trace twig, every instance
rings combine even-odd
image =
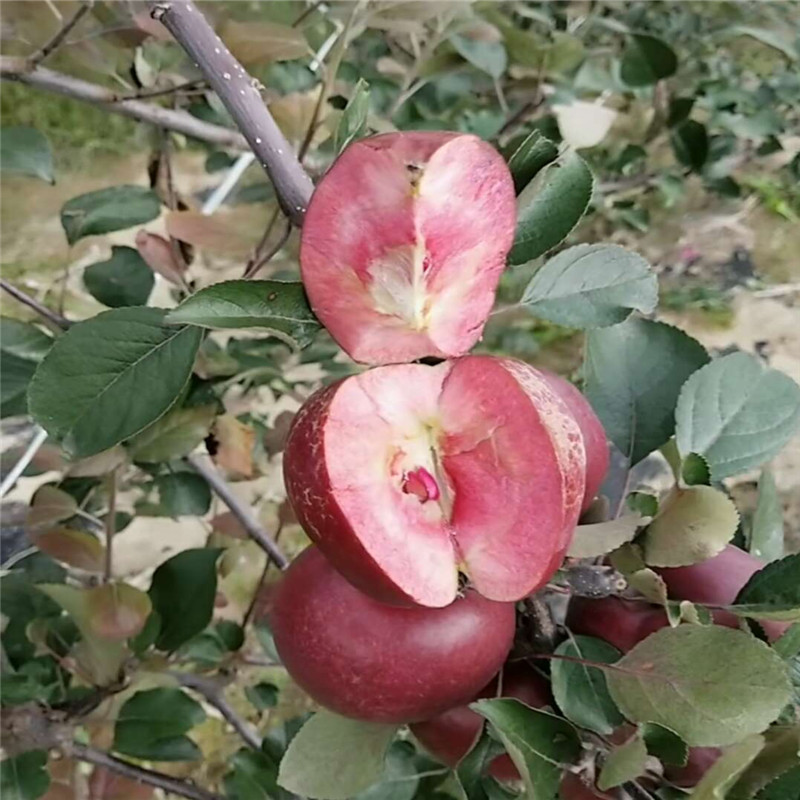
[[[183,686],[197,692],[211,705],[218,710],[225,720],[230,724],[245,743],[254,750],[259,750],[261,746],[261,738],[255,728],[249,723],[241,718],[225,697],[223,688],[217,681],[198,675],[187,673],[170,672],[169,674]]]
[[[188,456],[187,460],[206,481],[214,492],[226,505],[252,538],[264,549],[281,570],[285,569],[289,564],[289,560],[277,546],[253,515],[250,509],[236,496],[210,461],[205,457],[194,454]]]
[[[302,22],[317,10],[322,3],[323,0],[318,0],[303,11],[294,21],[290,27],[297,28]]]
[[[2,498],[12,487],[34,457],[47,438],[48,434],[45,430],[38,426],[36,426],[34,435],[26,449],[12,469],[5,475],[0,486],[0,498]]]
[[[252,595],[250,602],[243,617],[241,625],[242,629],[246,628],[254,612],[265,580],[272,562],[272,558],[268,555],[258,583],[256,588]],[[283,524],[280,524],[274,538],[276,545],[278,544],[283,528]]]
[[[61,331],[66,330],[72,323],[67,319],[48,308],[13,285],[4,279],[0,279],[0,287],[17,300],[34,311],[45,320]]]
[[[154,90],[143,90],[125,95],[115,95],[116,100],[120,101],[142,99],[147,99],[164,96],[192,89],[201,89],[205,84],[204,79],[195,79],[175,85],[171,87]]]
[[[287,219],[284,232],[278,238],[274,244],[267,252],[260,256],[256,255],[248,266],[243,277],[249,279],[254,277],[260,269],[272,259],[277,254],[287,241],[292,229],[292,223]]]
[[[67,36],[91,9],[93,5],[93,0],[85,0],[68,21],[62,25],[49,41],[45,43],[42,47],[29,57],[28,61],[31,66],[35,66],[45,59],[60,46]]]
[[[258,82],[251,78],[217,35],[191,0],[150,0],[151,15],[165,26],[202,72],[236,123],[272,181],[281,207],[294,224],[300,226],[314,187],[311,179],[302,166],[262,100]]]
[[[171,109],[139,100],[121,100],[117,94],[102,86],[42,67],[29,70],[26,60],[0,55],[0,78],[15,81],[96,105],[118,114],[175,131],[196,139],[236,150],[248,150],[247,140],[237,131],[218,125],[205,122],[184,111]]]
[[[161,773],[128,762],[93,747],[75,742],[64,748],[69,756],[78,760],[98,766],[139,783],[151,786],[176,795],[194,800],[225,800],[222,796],[205,790],[186,780],[176,779]]]
[[[116,530],[116,506],[117,484],[117,469],[112,469],[108,477],[108,508],[105,523],[105,548],[104,571],[103,579],[106,584],[111,580],[113,567],[112,555],[113,551],[113,540]]]

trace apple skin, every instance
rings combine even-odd
[[[402,608],[381,604],[365,596],[339,575],[316,547],[307,548],[285,572],[274,595],[271,619],[276,648],[291,678],[319,704],[343,716],[375,722],[402,724],[427,719],[455,706],[469,702],[502,666],[513,642],[515,627],[515,605],[492,602],[469,590],[447,608]]]
[[[334,339],[356,361],[372,365],[413,361],[428,356],[448,358],[464,355],[479,339],[494,301],[496,287],[513,241],[516,222],[516,200],[512,177],[500,154],[477,136],[452,131],[394,132],[360,139],[346,148],[316,187],[304,220],[300,250],[301,275],[312,308]]]
[[[315,393],[300,409],[289,432],[283,463],[288,498],[303,529],[337,569],[355,586],[378,601],[399,605],[446,606],[456,598],[459,569],[467,574],[476,590],[489,599],[504,602],[518,601],[544,585],[558,568],[570,543],[584,497],[585,449],[580,428],[566,404],[539,371],[522,362],[488,356],[470,356],[433,366],[415,364],[382,366],[342,380]]]
[[[566,620],[566,625],[573,633],[595,637],[604,640],[624,653],[628,651],[645,638],[660,629],[668,625],[668,620],[664,609],[647,603],[611,596],[597,599],[575,596],[570,599]]]
[[[580,776],[574,773],[565,771],[562,778],[559,789],[559,797],[563,800],[617,800],[620,796],[619,790],[615,788],[604,793],[598,789],[587,786],[583,781]]]
[[[564,401],[580,427],[586,452],[586,470],[585,493],[581,511],[586,511],[592,503],[605,478],[609,466],[610,452],[605,430],[584,395],[571,383],[562,377],[546,370],[539,370],[545,379]]]
[[[460,705],[430,719],[410,725],[410,729],[416,739],[437,759],[453,769],[474,744],[481,730],[483,718],[466,705]],[[506,665],[503,672],[503,686],[501,695],[497,692],[498,683],[496,678],[471,700],[501,696],[517,699],[533,708],[541,708],[553,704],[549,682],[526,665]],[[517,780],[521,777],[508,754],[501,754],[491,761],[488,772],[497,779],[504,782]]]
[[[664,776],[672,783],[682,788],[690,788],[695,786],[722,754],[722,749],[713,747],[691,747],[688,753],[687,763],[681,767],[665,765]]]
[[[656,569],[666,583],[670,597],[702,604],[729,605],[734,603],[739,592],[754,574],[766,565],[759,559],[730,543],[716,556],[691,566]],[[785,631],[791,623],[762,620],[758,620],[769,641],[776,641]],[[715,623],[739,628],[739,618],[731,612],[716,609],[713,613]]]

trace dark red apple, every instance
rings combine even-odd
[[[759,559],[729,543],[721,553],[714,557],[693,565],[673,568],[657,568],[658,572],[666,582],[670,598],[702,604],[727,605],[733,604],[739,592],[753,575],[765,566]],[[769,640],[774,642],[789,627],[789,623],[770,621],[759,621]],[[735,615],[725,610],[717,610],[713,612],[715,623],[738,628],[741,620]]]
[[[316,547],[310,547],[295,560],[282,578],[273,598],[272,628],[278,653],[291,677],[319,704],[342,715],[370,721],[399,724],[419,721],[471,700],[501,667],[512,644],[515,626],[515,605],[492,602],[470,590],[446,608],[400,608],[376,602],[354,588],[330,564]]]
[[[356,361],[371,364],[407,362],[428,356],[448,358],[463,355],[478,341],[494,301],[496,287],[514,237],[517,210],[512,177],[500,154],[475,135],[434,131],[392,133],[361,139],[344,150],[316,188],[305,217],[300,248],[301,275],[313,310],[340,346]]]
[[[448,766],[454,767],[472,747],[481,730],[483,718],[466,705],[460,705],[430,719],[410,725],[411,731],[417,740],[436,758]],[[501,696],[515,698],[534,708],[551,705],[553,701],[548,681],[526,665],[505,665],[502,678],[502,689],[499,693],[497,677],[472,700]],[[492,760],[489,769],[490,774],[501,781],[519,780],[519,773],[508,755],[503,753]]]
[[[608,441],[603,427],[586,398],[574,385],[560,376],[545,370],[539,370],[545,379],[564,401],[580,427],[586,452],[586,483],[582,511],[587,510],[594,500],[607,472],[610,458]]]
[[[602,793],[598,788],[587,785],[579,775],[571,772],[564,772],[559,789],[559,795],[562,800],[617,800],[620,796],[620,790],[615,788]]]
[[[681,767],[665,765],[664,776],[672,783],[683,788],[690,788],[695,786],[722,754],[722,750],[714,747],[693,747],[689,749],[687,763]]]
[[[335,383],[312,396],[295,417],[284,455],[284,474],[289,499],[302,526],[337,569],[360,590],[385,603],[448,606],[456,597],[459,569],[467,574],[477,591],[493,601],[517,601],[546,583],[562,561],[573,532],[584,496],[585,450],[580,429],[563,401],[539,371],[521,362],[487,356],[471,356],[433,366],[415,364],[380,367]]]
[[[640,641],[656,631],[668,625],[668,620],[664,609],[647,603],[615,597],[593,599],[577,596],[570,599],[566,621],[567,627],[575,634],[592,636],[606,641],[624,653],[631,649]]]

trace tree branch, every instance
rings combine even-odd
[[[198,675],[187,673],[170,672],[169,674],[173,677],[183,686],[197,692],[212,706],[218,710],[225,720],[229,723],[244,742],[252,749],[259,750],[261,746],[261,738],[254,726],[242,719],[236,711],[224,696],[224,688],[217,681]]]
[[[17,300],[24,305],[30,308],[45,320],[58,329],[62,331],[67,329],[72,323],[67,319],[48,308],[13,285],[4,279],[0,279],[0,287]]]
[[[69,34],[81,20],[91,9],[93,5],[93,0],[85,0],[69,20],[63,24],[59,30],[39,49],[31,55],[28,59],[30,66],[35,66],[45,59],[62,44]]]
[[[0,78],[15,81],[99,106],[111,112],[178,132],[193,138],[235,150],[248,150],[247,140],[235,130],[205,122],[184,111],[170,109],[135,99],[121,100],[117,94],[102,86],[42,67],[28,68],[27,60],[0,55]]]
[[[93,747],[74,742],[64,748],[71,757],[103,768],[134,781],[161,789],[166,792],[194,800],[223,800],[222,796],[205,790],[188,781],[173,778],[164,774],[125,761]]]
[[[188,456],[187,460],[206,481],[214,492],[226,505],[252,538],[263,548],[281,570],[285,569],[289,564],[289,560],[270,537],[253,515],[251,509],[237,497],[207,457],[194,454]]]
[[[259,83],[250,76],[230,52],[191,0],[150,0],[151,15],[165,26],[197,65],[228,111],[272,181],[281,207],[295,225],[300,226],[313,190],[313,184],[262,100],[259,89]]]

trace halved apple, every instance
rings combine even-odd
[[[542,373],[522,362],[486,356],[471,356],[434,366],[415,364],[380,367],[345,379],[314,394],[295,417],[283,459],[287,493],[301,525],[337,569],[360,590],[383,602],[441,607],[450,604],[457,595],[459,571],[467,574],[476,590],[493,601],[516,601],[545,584],[562,562],[584,498],[585,450],[580,427]]]
[[[359,140],[346,149],[317,186],[304,220],[300,253],[301,275],[313,310],[340,346],[356,361],[371,364],[408,362],[427,356],[448,358],[465,354],[479,338],[494,300],[496,287],[514,237],[516,207],[513,181],[504,160],[492,147],[474,135],[437,131],[391,133]]]

